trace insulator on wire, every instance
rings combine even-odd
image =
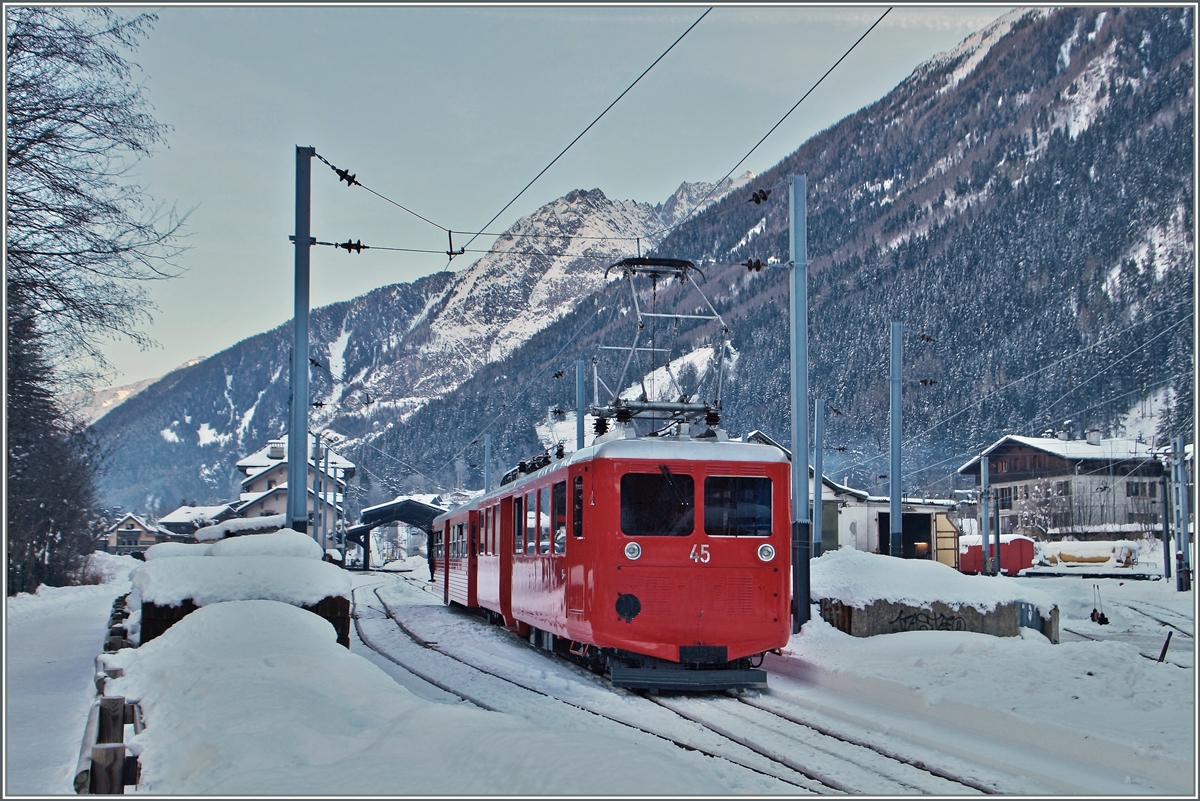
[[[597,436],[605,434],[609,429],[608,418],[601,416],[595,418],[594,427],[594,431]]]
[[[759,272],[768,265],[759,259],[749,259],[741,265],[746,267],[750,271]]]
[[[553,374],[553,377],[556,379],[562,378],[565,374],[565,370],[560,369]]]
[[[765,189],[761,190],[756,190],[751,196],[749,200],[757,205],[767,201],[772,191],[771,189]]]
[[[925,378],[927,379],[920,379],[919,384],[923,386],[932,386],[937,384],[937,381],[934,379]]]
[[[362,244],[360,240],[353,242],[347,240],[347,241],[338,245],[336,247],[352,252],[361,253],[362,250],[369,249],[369,247]]]
[[[931,343],[937,341],[932,337],[926,333],[922,332],[918,334],[918,338],[922,341]]]
[[[335,167],[334,170],[339,177],[339,183],[343,180],[347,181],[348,187],[355,185],[357,183],[355,174],[350,174],[348,170],[339,169]]]

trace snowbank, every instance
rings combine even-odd
[[[141,701],[147,726],[131,740],[142,747],[140,792],[153,794],[300,795],[486,795],[577,795],[711,794],[725,789],[706,759],[692,759],[673,746],[597,736],[596,729],[562,729],[468,706],[429,702],[412,695],[368,660],[337,645],[328,624],[313,614],[269,600],[214,604],[198,610],[146,645],[109,656],[109,663],[123,668],[126,674],[108,685],[109,692]]]
[[[1049,616],[1056,602],[1048,593],[1019,584],[1006,576],[967,576],[942,563],[927,560],[903,559],[845,548],[825,553],[810,563],[811,597],[815,599],[833,599],[855,608],[865,608],[877,599],[926,609],[936,600],[956,609],[967,604],[982,612],[992,611],[999,604],[1024,602],[1036,605],[1044,616]]]
[[[206,556],[211,546],[206,543],[195,544],[172,542],[164,542],[153,545],[145,551],[144,557],[147,562],[156,559],[189,556]]]
[[[322,548],[311,536],[286,528],[272,533],[242,536],[221,540],[210,546],[207,555],[223,557],[250,556],[287,556],[320,560],[322,556]]]
[[[187,556],[149,561],[131,575],[134,591],[142,601],[164,606],[180,606],[185,598],[201,607],[219,602],[266,599],[294,605],[316,605],[322,598],[334,596],[351,597],[351,583],[347,573],[334,565],[313,559],[284,556],[243,556],[223,558]]]
[[[116,555],[101,551],[97,551],[89,555],[86,571],[106,583],[122,582],[127,581],[132,571],[141,566],[142,562],[128,555]]]
[[[196,539],[202,542],[222,539],[231,535],[259,532],[269,532],[283,529],[286,525],[286,516],[281,514],[254,518],[235,518],[216,525],[203,527],[197,530],[195,535]]]

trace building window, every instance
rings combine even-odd
[[[1146,482],[1130,481],[1126,483],[1126,491],[1127,497],[1136,497],[1155,498],[1157,485],[1156,482]]]
[[[998,508],[1002,510],[1008,510],[1012,509],[1013,491],[1013,487],[1001,487],[997,489],[998,504]]]
[[[1071,483],[1068,481],[1058,481],[1054,483],[1054,491],[1057,496],[1063,497],[1071,495]]]
[[[275,480],[268,480],[267,485],[267,490],[271,490],[275,488],[277,484]]]

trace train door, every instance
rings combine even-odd
[[[587,584],[584,533],[585,509],[585,468],[569,477],[568,486],[564,488],[568,497],[567,536],[565,567],[568,572],[566,580],[566,595],[567,617],[569,621],[581,621],[585,619],[585,601]]]
[[[480,552],[480,511],[470,511],[469,516],[469,531],[468,536],[469,540],[466,544],[467,588],[467,606],[474,607],[478,605],[478,556]]]
[[[499,604],[506,626],[516,625],[512,613],[512,579],[514,547],[514,505],[513,496],[500,499],[496,523],[499,533],[498,551],[499,555]]]
[[[553,483],[550,488],[549,532],[550,538],[550,583],[554,605],[553,618],[557,621],[565,620],[565,596],[568,538],[568,480],[564,475],[563,480]]]

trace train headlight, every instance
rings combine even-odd
[[[632,542],[627,543],[624,549],[624,552],[627,558],[631,560],[636,560],[641,556],[642,550],[640,545],[636,542]]]
[[[771,544],[763,543],[758,549],[757,553],[760,560],[764,562],[769,562],[775,557],[775,549]]]

